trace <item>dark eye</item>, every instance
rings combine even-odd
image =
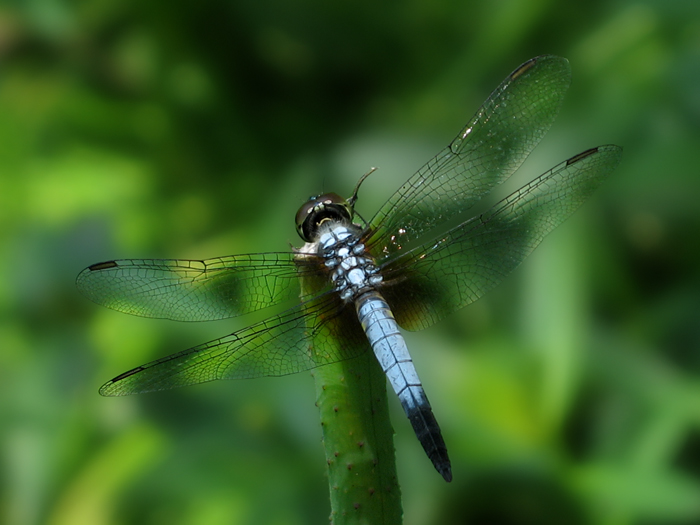
[[[297,231],[300,236],[303,240],[308,241],[305,237],[303,232],[304,224],[307,220],[317,204],[317,197],[313,197],[313,198],[303,204],[299,209],[296,215],[295,222]]]
[[[325,220],[344,221],[351,222],[352,212],[347,200],[334,193],[329,193],[311,198],[300,207],[295,218],[297,232],[304,241],[312,242],[315,236],[319,225]]]

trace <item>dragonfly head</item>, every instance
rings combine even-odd
[[[327,193],[319,196],[312,197],[300,207],[296,215],[296,224],[297,232],[304,241],[313,243],[321,224],[326,221],[335,221],[347,223],[351,222],[353,214],[352,206],[347,200],[334,193]]]

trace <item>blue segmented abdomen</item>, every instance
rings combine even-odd
[[[364,293],[354,301],[359,320],[381,367],[399,398],[405,412],[408,417],[419,440],[434,465],[448,482],[452,479],[450,462],[442,435],[414,366],[407,347],[389,306],[378,291],[371,290]]]

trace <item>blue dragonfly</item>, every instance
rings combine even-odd
[[[77,288],[95,303],[132,315],[181,321],[207,321],[235,317],[295,299],[296,306],[231,334],[151,362],[118,375],[99,389],[103,396],[117,396],[162,390],[216,380],[286,375],[345,360],[373,350],[424,449],[437,471],[449,482],[453,475],[444,439],[400,331],[424,329],[474,301],[503,280],[555,227],[571,215],[612,172],[621,159],[621,148],[612,144],[594,147],[572,157],[538,177],[477,216],[465,215],[479,200],[516,171],[553,123],[571,79],[568,60],[548,54],[529,60],[512,72],[493,92],[455,139],[402,185],[367,223],[354,212],[359,183],[349,200],[332,193],[313,197],[298,210],[295,226],[305,245],[290,252],[235,255],[203,260],[147,259],[114,260],[90,265],[77,276]]]

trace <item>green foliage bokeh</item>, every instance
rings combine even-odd
[[[130,398],[102,399],[96,391],[107,379],[146,361],[224,335],[252,320],[191,324],[133,318],[91,305],[75,291],[74,278],[85,265],[116,258],[201,258],[262,251],[284,251],[297,242],[293,221],[295,210],[309,195],[331,190],[348,196],[361,174],[379,165],[360,191],[359,211],[367,218],[415,170],[449,142],[494,87],[521,62],[545,52],[570,59],[574,80],[559,119],[509,189],[588,147],[611,142],[625,147],[622,165],[594,198],[556,232],[498,289],[431,330],[406,336],[453,457],[454,482],[448,486],[432,469],[395,400],[391,400],[406,524],[481,523],[698,523],[700,516],[700,172],[700,5],[696,0],[563,3],[511,0],[495,2],[231,2],[217,0],[170,2],[31,0],[0,5],[0,497],[0,522],[15,525],[323,523],[329,512],[324,460],[310,376],[219,383]]]

